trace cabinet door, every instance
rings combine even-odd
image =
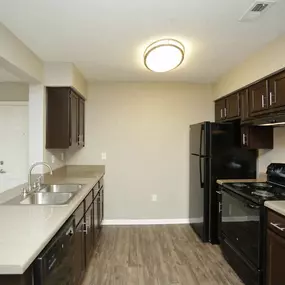
[[[269,104],[268,99],[267,80],[264,80],[249,87],[249,95],[250,111],[250,115],[255,115],[253,114],[257,113],[268,110]]]
[[[93,226],[94,232],[93,243],[96,244],[97,244],[99,233],[99,226],[98,209],[98,201],[99,195],[98,193],[94,200],[94,205],[93,218],[94,216],[93,221]]]
[[[240,110],[241,120],[244,121],[250,118],[249,113],[249,98],[248,89],[246,89],[239,92],[240,98],[241,107]]]
[[[100,213],[99,226],[100,230],[102,228],[102,224],[104,217],[104,187],[102,187],[100,193]]]
[[[238,118],[240,115],[240,97],[239,93],[235,93],[237,94],[233,94],[226,98],[226,105],[225,114],[224,114],[227,119]]]
[[[215,102],[215,121],[218,122],[224,120],[226,116],[225,117],[226,104],[225,99],[222,99]]]
[[[85,243],[86,261],[86,265],[87,267],[89,263],[93,253],[93,244],[94,246],[93,239],[93,233],[94,235],[93,228],[93,223],[94,225],[93,218],[93,204],[91,204],[91,205],[88,209],[85,214],[86,231],[85,236]]]
[[[70,93],[69,113],[70,129],[69,128],[70,134],[70,146],[79,144],[78,143],[78,99],[79,99],[77,95],[72,91]]]
[[[281,285],[285,284],[285,273],[284,266],[285,246],[285,239],[279,236],[270,230],[267,230],[267,285]]]
[[[79,104],[78,127],[78,145],[84,147],[85,143],[85,103],[84,99],[80,98],[79,99]]]
[[[245,126],[241,127],[241,146],[250,149],[273,149],[273,128],[271,127],[250,126],[249,126]]]
[[[269,104],[271,108],[284,107],[285,105],[285,71],[271,77],[269,80]]]
[[[76,228],[75,237],[75,249],[74,268],[74,283],[75,285],[79,285],[84,275],[85,269],[85,249],[84,238],[85,232],[84,234],[85,228],[84,223],[84,219],[82,219]]]

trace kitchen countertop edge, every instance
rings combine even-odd
[[[281,201],[266,201],[264,205],[268,208],[271,209],[271,210],[276,212],[283,216],[285,216],[285,203],[284,199],[283,201],[279,200]]]

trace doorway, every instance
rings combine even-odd
[[[28,102],[14,102],[2,101],[0,104],[0,134],[1,132],[0,141],[0,193],[12,188],[27,181],[28,163]]]

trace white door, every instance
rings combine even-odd
[[[16,103],[8,102],[0,102],[0,193],[14,187],[27,181],[28,161],[28,105],[25,103],[14,102]]]

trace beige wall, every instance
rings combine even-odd
[[[285,35],[272,42],[259,51],[254,54],[248,58],[241,64],[224,75],[215,85],[213,90],[215,99],[223,96],[242,87],[285,67]]]
[[[20,83],[10,83],[2,82],[4,83],[0,83],[0,101],[28,101],[29,97],[29,86],[28,84]]]
[[[0,22],[0,64],[8,71],[27,82],[41,82],[43,79],[43,64],[41,60],[28,48],[13,34],[2,24]]]
[[[82,75],[74,65],[73,63],[63,62],[49,62],[44,64],[44,84],[47,86],[72,86],[86,98],[87,87],[87,83]]]
[[[213,106],[211,88],[206,85],[174,84],[106,83],[88,85],[88,100],[86,104],[86,147],[67,160],[67,164],[106,164],[106,177],[105,181],[106,189],[106,219],[165,219],[188,218],[189,214],[189,125],[205,120],[213,120]],[[151,194],[158,194],[158,202],[151,202]],[[101,161],[101,152],[107,152],[107,161]]]

